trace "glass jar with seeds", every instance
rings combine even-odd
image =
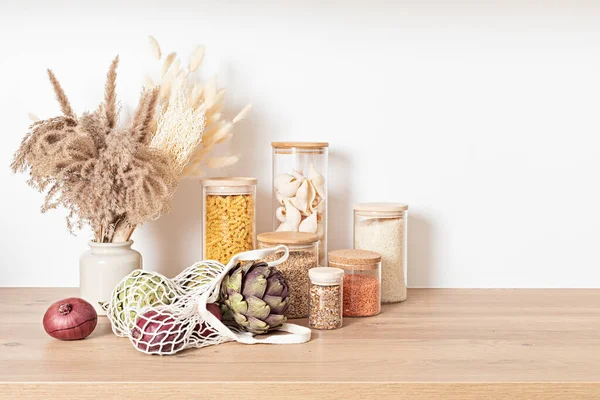
[[[343,249],[329,252],[328,258],[330,267],[336,267],[344,270],[343,303],[343,313],[344,317],[362,317],[371,316],[379,314],[381,307],[381,255],[372,251],[353,249]]]
[[[203,237],[203,260],[216,260],[226,265],[234,254],[254,249],[256,245],[255,238],[255,204],[257,179],[242,177],[225,177],[223,178],[215,178],[203,179],[201,183],[203,187],[203,221],[202,225]]]
[[[398,203],[363,203],[354,205],[354,248],[376,252],[382,256],[381,289],[381,303],[392,303],[407,300],[407,205]]]
[[[344,270],[339,268],[325,267],[319,267],[309,270],[310,285],[309,298],[309,326],[315,329],[328,330],[341,328],[343,323],[343,286]]]
[[[290,304],[286,313],[286,316],[291,319],[296,318],[304,318],[308,317],[309,311],[309,270],[318,266],[318,237],[316,233],[293,232],[267,232],[257,235],[258,248],[263,248],[274,247],[278,245],[286,245],[289,250],[289,259],[276,267],[283,275],[288,283],[289,291],[289,300]],[[265,261],[272,261],[279,258],[282,254],[276,253],[269,256]]]
[[[315,233],[319,236],[319,265],[327,265],[327,247],[328,161],[328,142],[272,142],[273,214],[273,230],[278,231],[304,232]]]

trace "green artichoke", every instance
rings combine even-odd
[[[240,327],[255,334],[263,334],[274,328],[278,327],[286,321],[285,313],[288,307],[288,287],[284,277],[275,267],[270,267],[264,262],[248,262],[242,265],[240,263],[225,276],[221,286],[221,301],[231,313],[236,324]]]
[[[113,292],[111,315],[111,320],[119,321],[129,329],[134,326],[137,318],[137,310],[140,310],[146,306],[167,305],[171,304],[177,297],[177,293],[175,289],[167,278],[141,270],[136,270],[129,275],[129,277],[118,285]],[[126,307],[130,313],[126,313]]]

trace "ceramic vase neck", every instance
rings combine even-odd
[[[91,254],[96,255],[116,254],[120,254],[126,252],[131,251],[131,247],[134,241],[130,240],[125,242],[111,243],[99,243],[91,241],[87,243],[90,247]]]

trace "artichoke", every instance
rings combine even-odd
[[[278,327],[285,322],[286,318],[284,314],[288,307],[288,287],[284,277],[275,267],[270,267],[264,262],[247,262],[241,266],[241,262],[224,277],[221,287],[221,301],[231,313],[236,324],[241,328],[255,334],[263,334],[274,328]]]
[[[161,275],[141,270],[137,270],[132,273],[114,289],[111,301],[110,316],[111,321],[117,321],[129,330],[134,326],[137,319],[138,311],[147,306],[168,305],[175,301],[177,297],[177,292],[172,283],[166,278]]]

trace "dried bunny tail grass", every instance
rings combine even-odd
[[[104,109],[106,117],[107,123],[108,128],[112,129],[116,126],[117,120],[116,93],[116,84],[117,72],[116,72],[119,61],[119,56],[116,56],[112,62],[109,70],[107,74],[107,80],[105,86],[105,105]]]
[[[181,173],[186,165],[189,161],[193,153],[203,138],[203,134],[205,122],[203,110],[198,111],[191,107],[187,101],[185,92],[181,89],[174,97],[167,107],[162,109],[159,113],[157,119],[157,129],[151,143],[151,147],[163,150],[174,158],[177,171]]]
[[[210,147],[218,143],[225,137],[229,134],[233,127],[233,124],[230,122],[219,122],[218,126],[212,127],[211,126],[211,130],[207,131],[204,136],[202,142],[204,147]]]
[[[28,113],[27,115],[30,120],[30,121],[35,122],[41,121],[40,120],[40,118],[36,115],[33,113]]]
[[[237,124],[238,123],[242,120],[246,118],[250,111],[253,105],[249,104],[236,115],[232,121],[233,124]]]
[[[162,66],[161,75],[163,77],[166,75],[174,61],[175,61],[176,56],[176,52],[171,52],[166,58]]]
[[[229,133],[224,135],[215,142],[215,144],[222,144],[227,142],[233,138],[233,134],[231,133]]]
[[[61,108],[61,110],[65,116],[70,117],[76,120],[76,116],[71,107],[67,97],[64,92],[59,82],[52,71],[48,68],[47,72],[51,83],[55,92],[56,96]]]
[[[239,156],[225,156],[221,157],[212,157],[207,159],[206,162],[207,167],[213,169],[222,168],[233,165],[239,161]]]
[[[152,36],[149,36],[149,41],[151,49],[155,58],[159,60],[161,59],[162,53],[161,55],[161,50],[157,40]]]
[[[188,70],[190,73],[196,71],[202,63],[205,52],[205,47],[200,45],[200,46],[195,47],[197,48],[192,52],[189,63]]]
[[[163,77],[159,87],[161,87],[159,100],[162,105],[167,106],[174,91],[174,85],[175,81],[180,74],[180,60],[177,59],[171,67]]]
[[[209,79],[205,86],[203,91],[204,95],[204,100],[205,106],[209,109],[214,105],[217,92],[217,76],[213,76],[213,77]]]
[[[146,74],[145,79],[145,88],[147,89],[151,89],[155,87],[155,85],[150,75],[148,74]]]
[[[201,85],[197,84],[198,85],[194,85],[190,92],[190,104],[195,108],[204,107],[203,102],[203,89]]]

